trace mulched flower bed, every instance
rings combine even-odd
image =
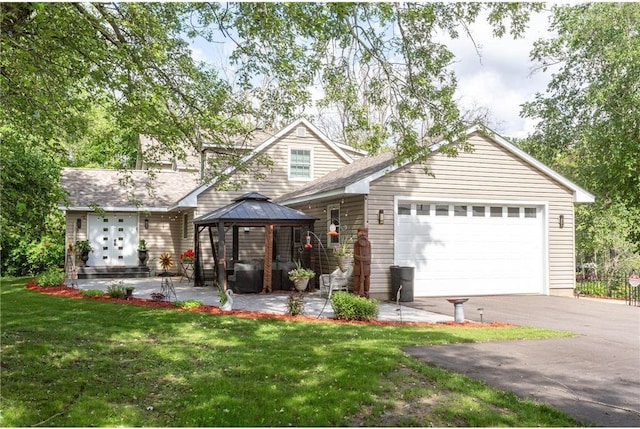
[[[80,294],[80,290],[63,285],[52,287],[40,287],[33,281],[26,284],[27,289],[41,293],[78,299],[85,299],[150,307],[212,314],[217,315],[230,315],[247,318],[258,319],[273,319],[291,321],[301,321],[321,323],[341,323],[375,325],[408,326],[437,326],[476,327],[480,328],[495,327],[510,327],[510,324],[498,322],[484,323],[479,323],[471,321],[466,321],[462,323],[448,322],[431,323],[427,322],[405,322],[373,320],[369,321],[350,321],[334,319],[312,317],[301,315],[293,316],[285,314],[279,314],[242,310],[222,311],[219,307],[206,305],[194,308],[186,308],[174,306],[171,302],[159,301],[137,298],[112,298],[106,294],[102,296],[88,296]]]

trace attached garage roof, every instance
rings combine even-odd
[[[271,202],[270,198],[255,192],[245,194],[230,204],[199,217],[193,220],[195,225],[210,225],[215,224],[221,221],[226,223],[233,222],[237,224],[251,225],[278,224],[289,224],[293,225],[310,224],[314,223],[316,219],[297,210]]]
[[[297,189],[278,198],[279,203],[289,205],[339,196],[347,194],[368,194],[371,182],[410,163],[395,164],[393,152],[387,152],[374,157],[363,158],[332,173],[311,182]],[[480,132],[487,138],[536,170],[558,182],[573,192],[574,202],[585,203],[595,202],[595,197],[590,193],[546,165],[525,152],[493,131],[480,125],[476,125],[467,129],[467,137]],[[449,144],[446,140],[428,147],[431,152],[437,152],[442,145]]]

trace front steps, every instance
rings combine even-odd
[[[90,279],[113,278],[145,278],[150,277],[150,269],[146,266],[105,266],[103,267],[78,267],[78,279]]]

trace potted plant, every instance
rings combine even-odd
[[[339,243],[336,247],[333,248],[333,255],[335,256],[337,263],[340,268],[342,272],[346,272],[349,266],[349,264],[353,262],[353,255],[352,238],[348,236],[348,238]]]
[[[139,266],[146,266],[146,262],[148,258],[147,247],[146,248],[147,245],[146,240],[142,239],[139,240],[138,250]]]
[[[80,254],[80,258],[84,263],[86,265],[89,258],[89,252],[93,252],[93,248],[90,243],[89,240],[78,240],[75,244],[75,248],[76,254]]]
[[[288,272],[289,278],[294,284],[295,288],[300,292],[304,291],[307,287],[308,283],[310,279],[315,277],[315,272],[311,271],[313,270],[303,268],[300,261],[296,261],[296,268]]]
[[[135,288],[136,287],[130,286],[125,286],[124,291],[125,289],[125,294],[127,298],[132,297],[133,292]]]

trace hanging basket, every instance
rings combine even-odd
[[[301,278],[293,281],[295,289],[300,292],[301,292],[305,291],[307,287],[309,282],[309,278]]]

